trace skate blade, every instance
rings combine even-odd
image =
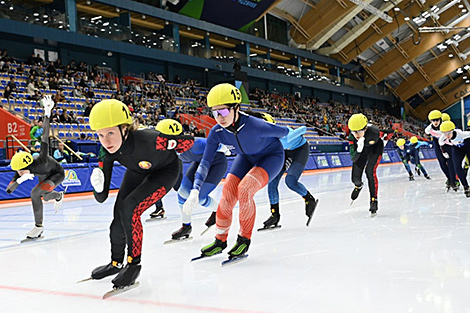
[[[311,214],[308,218],[306,225],[308,227],[310,223],[314,213],[318,204],[319,200],[317,198],[315,201],[315,205]]]
[[[257,231],[261,231],[272,230],[283,227],[281,225],[277,225],[275,226],[265,227],[257,229]]]
[[[377,212],[373,213],[371,213],[371,218],[373,218],[377,216]]]
[[[355,200],[352,200],[350,204],[350,206],[352,206]]]
[[[189,237],[178,239],[171,239],[166,241],[165,240],[163,244],[165,245],[175,243],[183,242],[192,240],[194,238],[191,236]]]
[[[140,283],[139,282],[135,282],[129,286],[123,287],[118,287],[114,286],[113,289],[113,290],[107,292],[103,295],[102,299],[107,299],[111,297],[115,296],[128,291],[134,289],[139,286]]]
[[[26,238],[20,241],[20,243],[24,243],[33,242],[40,240],[44,238],[42,235],[41,237],[33,238]]]
[[[80,283],[92,280],[94,279],[91,277],[87,278],[86,278],[79,281],[76,282],[79,283]]]
[[[211,229],[213,225],[208,227],[203,231],[201,232],[200,236],[202,236]]]
[[[243,261],[247,259],[248,255],[249,254],[245,254],[245,255],[237,257],[232,258],[224,261],[221,263],[221,266],[224,267],[226,266],[235,264]]]
[[[215,253],[215,254],[211,256],[201,255],[197,257],[191,259],[191,262],[203,259],[212,257],[221,253],[223,252],[221,251],[217,253]]]
[[[164,220],[167,218],[165,217],[161,217],[163,218],[157,217],[155,218],[150,218],[145,220],[145,222],[151,222]]]

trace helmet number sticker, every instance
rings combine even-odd
[[[32,161],[30,156],[28,155],[26,155],[23,159],[23,163],[27,164],[27,165],[31,163],[31,161]]]
[[[122,105],[122,110],[125,114],[126,115],[126,119],[130,118],[129,117],[129,115],[125,107],[123,106]]]
[[[240,93],[238,89],[236,93],[234,89],[231,90],[231,94],[234,98],[234,101],[239,100],[240,100],[241,96],[240,95]]]
[[[171,126],[171,124],[168,126],[172,133],[179,133],[180,131],[179,127],[177,123],[173,123]]]

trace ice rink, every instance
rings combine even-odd
[[[181,224],[175,194],[173,190],[164,200],[167,220],[145,223],[140,287],[106,300],[100,298],[112,287],[111,278],[77,284],[79,280],[89,277],[92,269],[110,262],[110,248],[108,230],[112,217],[113,196],[100,205],[90,197],[66,198],[62,210],[55,214],[52,202],[45,205],[45,238],[33,243],[19,244],[34,223],[30,204],[2,205],[0,211],[0,306],[2,312],[102,312],[244,312],[330,312],[431,313],[436,312],[457,313],[470,312],[470,200],[464,196],[463,191],[445,193],[445,180],[435,160],[423,163],[432,178],[430,182],[421,176],[410,182],[402,164],[379,165],[379,209],[377,217],[370,219],[367,183],[364,175],[365,188],[351,207],[350,196],[353,186],[350,180],[350,169],[318,172],[302,176],[301,180],[320,201],[309,228],[305,227],[304,199],[290,191],[281,180],[281,229],[253,233],[248,260],[222,268],[221,261],[225,260],[229,249],[214,257],[190,263],[190,259],[199,255],[200,248],[213,241],[214,229],[200,237],[209,211],[196,210],[193,220],[193,241],[162,245]],[[263,189],[256,196],[257,209],[256,228],[270,215],[267,190]],[[228,244],[231,249],[238,231],[237,206]],[[151,209],[144,213],[143,220],[148,218]],[[219,200],[220,187],[214,193]]]

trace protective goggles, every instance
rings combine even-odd
[[[431,123],[432,122],[440,121],[442,119],[440,118],[436,119],[431,119]]]
[[[223,108],[225,109],[213,110],[212,109],[212,113],[215,118],[217,118],[220,114],[220,116],[225,117],[229,115],[230,113],[231,108]]]

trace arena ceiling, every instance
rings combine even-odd
[[[278,0],[268,12],[287,21],[291,26],[290,31],[291,45],[334,58],[345,64],[356,60],[366,72],[365,80],[367,84],[373,85],[383,81],[391,89],[395,96],[405,102],[406,107],[422,120],[431,109],[442,109],[456,102],[470,87],[470,65],[470,19],[469,15],[470,7],[468,0],[323,0]],[[422,32],[422,27],[434,27],[428,32]],[[382,12],[389,16],[388,21],[384,19]],[[442,26],[447,26],[448,30],[442,30]],[[416,107],[414,112],[409,103]],[[370,10],[370,6],[378,10]]]

